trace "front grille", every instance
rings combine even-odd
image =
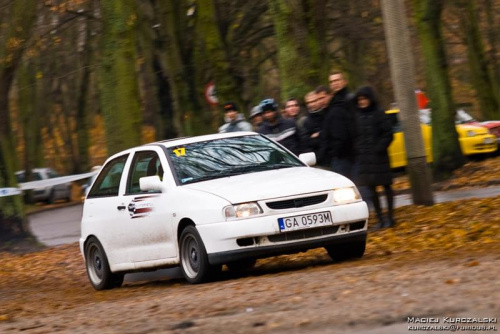
[[[312,205],[319,204],[323,202],[327,199],[328,195],[324,193],[324,195],[311,196],[280,201],[268,202],[266,204],[270,209],[281,210],[279,209],[299,208]]]
[[[494,149],[495,145],[495,143],[486,144],[482,143],[480,144],[475,144],[474,147],[477,150],[487,150]]]

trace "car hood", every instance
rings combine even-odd
[[[295,167],[268,171],[251,173],[195,183],[183,186],[183,188],[191,189],[206,192],[223,198],[232,203],[238,203],[283,197],[285,196],[329,190],[336,188],[353,186],[352,182],[343,176],[332,172],[310,167]]]
[[[488,134],[488,130],[485,128],[481,126],[472,125],[464,124],[458,124],[460,125],[456,125],[457,131],[460,134],[466,136],[467,131],[473,131],[478,135],[484,134]]]
[[[496,120],[492,121],[488,121],[480,122],[476,123],[481,126],[485,127],[489,129],[493,128],[500,127],[500,121]]]

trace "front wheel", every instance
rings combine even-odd
[[[124,274],[118,273],[112,273],[110,270],[108,260],[104,250],[100,242],[95,237],[91,237],[87,243],[85,250],[85,254],[87,274],[91,284],[96,290],[104,290],[122,286],[124,278]]]
[[[361,258],[364,254],[366,246],[366,239],[360,241],[356,241],[334,245],[329,246],[325,247],[329,255],[333,261],[338,262],[353,258]]]
[[[180,252],[181,269],[185,278],[189,283],[196,284],[202,283],[208,281],[217,268],[209,264],[207,253],[202,240],[197,230],[194,226],[188,226],[182,231],[179,244]]]

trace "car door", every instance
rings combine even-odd
[[[129,156],[129,154],[124,154],[113,159],[107,162],[104,166],[90,190],[85,203],[82,218],[82,236],[95,235],[100,241],[104,248],[111,266],[122,263],[130,263],[131,261],[127,244],[123,240],[128,238],[129,231],[122,228],[121,221],[128,217],[128,213],[121,197],[119,194],[124,192],[125,185],[121,182]]]
[[[122,242],[126,242],[131,252],[130,256],[133,262],[138,262],[177,257],[176,237],[175,239],[172,226],[172,218],[173,210],[168,204],[173,202],[169,200],[171,193],[141,191],[139,181],[141,177],[158,175],[163,180],[166,161],[164,153],[159,149],[152,148],[135,151],[127,176],[125,192],[121,197],[122,204],[126,206],[127,215],[122,217],[121,226],[129,232]]]

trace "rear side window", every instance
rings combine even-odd
[[[88,198],[96,197],[100,197],[117,196],[119,191],[120,182],[121,178],[128,155],[121,156],[111,161],[104,166],[103,169],[94,183],[92,188],[89,193]]]
[[[162,180],[163,176],[163,169],[160,162],[158,155],[155,151],[141,151],[136,153],[133,159],[132,164],[130,170],[126,193],[129,194],[134,194],[141,193],[139,180],[141,177],[158,175]]]

